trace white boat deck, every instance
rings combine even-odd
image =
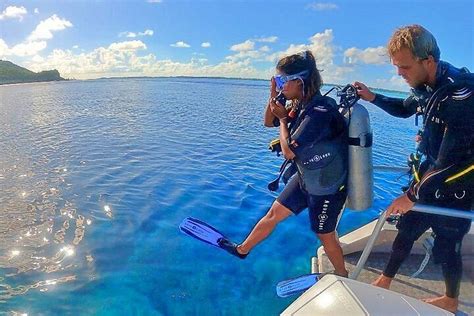
[[[405,261],[396,277],[392,283],[391,290],[419,299],[444,295],[445,287],[440,265],[435,265],[432,259],[418,277],[412,279],[410,277],[418,268],[425,255],[413,254]],[[474,315],[474,279],[472,275],[474,263],[474,256],[463,256],[465,270],[470,269],[470,273],[466,271],[463,276],[460,293],[460,303],[457,315]],[[357,280],[367,283],[371,283],[379,276],[388,260],[389,253],[382,253],[378,252],[370,255],[364,268],[360,274]],[[361,251],[345,256],[346,266],[349,271],[353,271],[359,259]],[[322,271],[330,271],[334,269],[326,256],[321,263],[323,264]]]
[[[445,286],[440,265],[434,265],[432,257],[422,272],[415,278],[409,277],[417,271],[425,256],[425,252],[422,246],[422,241],[431,233],[427,233],[416,242],[411,255],[403,264],[398,274],[392,283],[391,290],[419,299],[440,296],[444,294]],[[463,259],[463,276],[460,293],[460,303],[457,315],[474,315],[474,227],[471,227],[470,232],[465,236],[462,249]],[[371,283],[379,276],[388,260],[392,243],[396,233],[396,227],[386,223],[383,227],[371,254],[357,280],[367,283]],[[354,270],[365,246],[375,227],[375,221],[340,238],[341,245],[345,256],[346,266],[350,272]],[[318,251],[317,269],[321,272],[333,271],[333,268],[321,246]]]

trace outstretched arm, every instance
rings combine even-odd
[[[358,95],[364,100],[372,103],[379,107],[386,112],[393,116],[402,118],[406,118],[411,116],[416,113],[417,107],[417,101],[412,99],[412,97],[410,97],[405,100],[401,98],[395,98],[389,97],[379,94],[373,93],[365,84],[356,81],[354,84],[358,90]]]

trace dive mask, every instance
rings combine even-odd
[[[274,78],[276,85],[277,90],[281,91],[282,90],[284,85],[286,82],[294,80],[299,79],[304,82],[305,77],[307,76],[308,72],[307,70],[294,74],[290,75],[275,75]]]

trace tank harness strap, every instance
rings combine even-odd
[[[432,249],[434,245],[434,235],[433,233],[423,241],[423,247],[425,251],[425,256],[419,267],[417,271],[410,276],[410,278],[416,278],[426,267],[429,261],[432,254]]]
[[[354,146],[365,147],[363,148],[371,147],[373,143],[373,134],[371,133],[367,133],[357,137],[349,137],[348,140],[348,144]]]
[[[421,157],[422,156],[417,153],[411,153],[408,158],[407,163],[407,164],[410,168],[413,175],[415,179],[416,183],[420,182],[420,178],[418,170],[419,170],[421,161],[420,159]]]

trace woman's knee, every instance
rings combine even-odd
[[[283,220],[290,215],[291,215],[291,211],[277,201],[275,201],[272,205],[271,207],[264,217],[265,220],[272,222],[277,223]]]

